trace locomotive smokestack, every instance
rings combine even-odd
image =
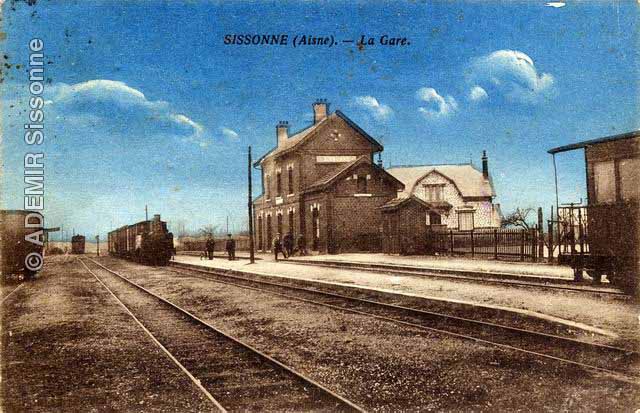
[[[326,99],[319,99],[313,104],[314,118],[314,125],[328,117],[329,105]]]
[[[482,170],[483,176],[485,179],[489,179],[488,160],[487,153],[486,155],[486,150],[483,150],[482,161]]]
[[[156,214],[153,216],[153,220],[156,221],[160,221],[160,214]]]
[[[277,145],[278,147],[282,147],[286,142],[288,138],[288,134],[289,126],[287,121],[280,121],[276,127],[277,141]]]

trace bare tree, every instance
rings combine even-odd
[[[530,222],[530,215],[535,212],[533,208],[516,208],[516,210],[508,214],[502,218],[501,223],[501,227],[508,227],[512,226],[522,228],[527,230],[531,229],[535,225]]]
[[[199,229],[199,234],[206,237],[214,237],[214,236],[218,231],[218,226],[213,225],[209,224],[210,225],[206,225]]]

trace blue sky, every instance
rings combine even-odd
[[[210,223],[222,225],[229,214],[232,230],[246,225],[246,147],[251,144],[256,158],[275,145],[275,123],[287,119],[295,130],[311,123],[311,103],[318,98],[328,98],[333,111],[338,108],[384,144],[384,165],[480,162],[481,150],[487,149],[498,198],[506,213],[516,207],[543,206],[546,212],[554,202],[553,169],[548,148],[586,139],[638,129],[638,5],[634,2],[569,2],[562,8],[544,6],[546,2],[381,2],[377,3],[312,1],[283,3],[215,2],[71,2],[41,1],[34,5],[7,2],[3,6],[4,53],[2,113],[4,173],[2,194],[5,208],[21,208],[23,189],[21,163],[27,148],[21,137],[28,110],[27,66],[29,38],[40,37],[45,42],[46,68],[45,145],[47,225],[63,225],[90,236],[144,218],[144,205],[173,223],[181,222],[193,230]],[[407,37],[412,44],[405,47],[339,45],[335,47],[224,46],[223,35],[246,33],[333,35],[338,39],[357,39],[362,35]],[[562,201],[577,201],[584,196],[583,153],[558,156]]]

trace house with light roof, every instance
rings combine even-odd
[[[496,194],[489,172],[487,155],[485,150],[482,157],[482,170],[478,170],[473,164],[424,165],[416,166],[400,166],[388,168],[387,172],[404,184],[404,188],[398,192],[398,198],[416,197],[428,205],[429,209],[426,219],[427,226],[445,226],[449,229],[460,230],[470,230],[478,228],[496,228],[500,226],[502,216],[499,204],[495,202]]]

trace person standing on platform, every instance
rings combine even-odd
[[[286,253],[285,258],[290,258],[293,254],[294,243],[294,239],[292,233],[289,231],[284,237],[283,242],[284,252]]]
[[[209,260],[212,260],[214,255],[215,242],[213,238],[209,235],[206,242],[206,247],[207,255]]]
[[[308,253],[306,247],[306,240],[303,234],[298,235],[297,244],[297,248],[300,256],[304,256],[308,255]]]
[[[228,234],[228,238],[226,242],[226,250],[228,254],[228,259],[231,260],[235,260],[235,250],[236,246],[235,241],[232,237],[232,234]]]
[[[280,233],[279,232],[273,240],[272,245],[275,257],[275,261],[278,261],[278,253],[282,253],[284,258],[286,258],[283,251],[282,250],[282,243],[280,235]]]

